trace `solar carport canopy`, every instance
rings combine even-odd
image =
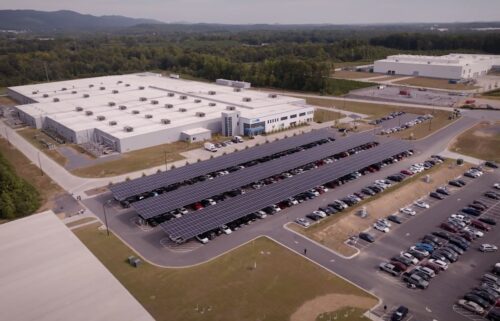
[[[240,170],[229,175],[226,175],[192,185],[181,187],[173,191],[132,203],[132,206],[143,219],[150,219],[170,211],[202,200],[258,181],[307,164],[348,150],[352,148],[372,142],[376,140],[374,135],[370,133],[361,133],[313,147],[307,150],[285,156],[249,167]]]
[[[187,214],[181,217],[159,224],[172,240],[185,241],[198,235],[209,231],[236,220],[270,205],[274,204],[315,187],[342,177],[412,148],[410,143],[403,141],[393,141],[378,146],[366,151],[318,168],[248,193],[238,196],[196,212]]]
[[[229,154],[204,161],[196,163],[148,176],[139,178],[129,181],[116,184],[110,187],[115,199],[122,201],[128,198],[152,191],[175,183],[182,182],[189,179],[234,166],[240,164],[311,143],[316,141],[334,136],[333,131],[325,128],[320,130],[314,130],[307,133],[294,136]]]

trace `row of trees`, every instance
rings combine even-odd
[[[33,186],[23,179],[16,175],[13,168],[4,157],[0,153],[0,219],[13,219],[31,214],[39,208],[40,204],[40,197],[38,191]]]

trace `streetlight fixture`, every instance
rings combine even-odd
[[[109,201],[104,202],[102,206],[103,208],[104,217],[105,221],[105,225],[108,238],[110,236],[109,229],[108,221],[107,219],[107,215],[106,206],[108,206],[112,200],[107,200]]]

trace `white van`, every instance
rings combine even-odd
[[[204,148],[208,151],[213,152],[217,152],[217,149],[213,143],[207,142],[205,143],[204,144]]]

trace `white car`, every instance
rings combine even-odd
[[[226,225],[222,225],[220,228],[223,233],[229,235],[227,234],[231,234],[232,232],[232,230],[228,227]]]
[[[483,308],[476,303],[472,301],[468,301],[462,299],[458,301],[458,305],[463,308],[467,310],[475,313],[481,315],[485,312]]]
[[[470,218],[468,216],[461,214],[454,214],[450,215],[450,218],[461,221],[467,224],[471,223],[470,222]]]
[[[427,251],[422,249],[419,249],[414,246],[413,246],[409,248],[411,249],[410,250],[414,251],[421,254],[422,255],[426,257],[430,255],[431,254]]]
[[[415,257],[409,253],[407,252],[402,252],[399,254],[404,257],[410,260],[411,260],[412,264],[414,265],[418,264],[419,260]]]
[[[387,219],[381,218],[383,219],[379,219],[378,218],[377,223],[379,223],[383,225],[385,225],[385,226],[390,228],[392,225]]]
[[[303,218],[298,218],[294,221],[298,224],[304,227],[308,227],[310,226],[310,222]]]
[[[377,222],[373,224],[373,226],[376,230],[386,233],[390,231],[390,229],[386,226],[380,223]]]
[[[321,194],[317,191],[313,189],[311,189],[307,192],[314,194],[313,195],[317,197],[318,196]]]
[[[415,200],[414,205],[415,205],[421,208],[427,209],[430,208],[430,205],[427,203],[420,200],[416,201]]]
[[[496,183],[492,186],[496,189],[499,189],[500,191],[500,183]]]
[[[281,211],[281,208],[278,206],[274,204],[270,206],[277,212]]]
[[[260,210],[254,213],[258,218],[263,219],[267,217],[267,215],[264,211]]]
[[[469,226],[466,227],[462,230],[465,231],[466,231],[473,234],[476,237],[483,237],[484,235],[484,233],[483,232],[476,229],[472,228]]]
[[[403,208],[401,208],[400,211],[402,213],[412,216],[416,215],[416,211],[411,208],[407,207]]]
[[[318,210],[316,210],[312,212],[313,214],[323,218],[327,217],[327,214],[325,212]]]
[[[292,205],[297,205],[300,203],[294,198],[290,197],[289,199],[288,197],[288,202],[289,200]]]
[[[200,243],[204,244],[208,243],[209,239],[205,236],[200,235],[196,236],[196,238]]]
[[[447,270],[448,268],[448,264],[446,262],[436,259],[438,260],[434,259],[429,259],[428,261],[429,263],[433,263],[439,266],[441,270]]]
[[[482,244],[479,249],[482,252],[494,252],[498,250],[498,247],[494,245],[490,244]]]

